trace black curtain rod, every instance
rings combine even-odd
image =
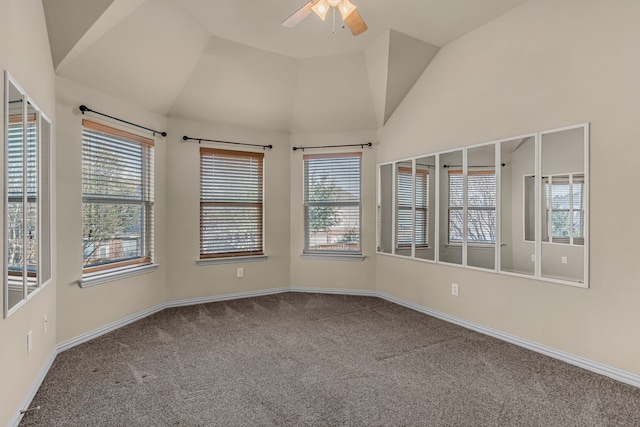
[[[306,149],[314,149],[331,148],[352,147],[361,147],[363,150],[365,146],[368,147],[372,147],[373,143],[369,142],[368,143],[358,144],[335,145],[320,146],[306,147],[301,146],[299,147],[292,147],[292,150],[295,151],[300,150],[304,151]]]
[[[166,138],[167,133],[163,131],[159,131],[146,127],[137,124],[118,118],[93,110],[88,107],[84,105],[80,105],[78,109],[82,112],[83,116],[86,111],[91,112],[123,123],[147,130],[153,133],[154,137],[157,133],[158,134]]]
[[[247,146],[260,147],[264,149],[262,150],[266,150],[267,148],[271,150],[274,147],[271,145],[264,145],[245,143],[225,141],[199,138],[192,138],[187,136],[183,136],[183,140],[185,141],[189,140],[198,141],[199,145],[202,142],[210,142],[228,144]]]
[[[462,168],[462,165],[445,165],[447,164],[443,165],[443,168]],[[468,168],[490,168],[495,166],[493,165],[488,165],[484,166],[468,166]],[[502,167],[506,166],[506,163],[501,163],[501,165]]]

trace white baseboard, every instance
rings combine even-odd
[[[32,401],[45,378],[55,359],[58,353],[56,349],[54,349],[39,371],[27,393],[20,404],[20,410],[15,413],[12,419],[9,420],[8,427],[17,427],[22,419],[24,414],[20,411],[28,409]]]
[[[600,374],[624,383],[640,388],[640,375],[633,374],[622,370],[550,347],[513,335],[475,323],[428,308],[381,292],[377,292],[377,296],[381,298],[417,311],[466,328],[519,346],[534,351],[579,367],[595,373]]]
[[[385,300],[466,328],[519,346],[548,356],[630,385],[640,388],[640,376],[553,348],[475,323],[377,291],[369,290],[330,288],[281,287],[268,289],[206,297],[169,301],[132,315],[59,344],[42,367],[27,394],[22,401],[21,408],[26,409],[30,404],[51,366],[57,354],[141,319],[170,307],[177,307],[276,294],[287,292],[316,293],[378,297]],[[23,416],[18,412],[9,423],[10,427],[17,426]]]
[[[230,294],[226,294],[210,297],[203,297],[188,299],[170,301],[165,304],[165,308],[173,307],[177,307],[216,302],[253,297],[278,294],[291,291],[289,287],[281,287],[279,288],[272,288],[263,290],[251,291]]]
[[[378,295],[377,291],[367,290],[348,289],[336,288],[319,288],[297,287],[290,287],[287,291],[302,293],[334,294],[341,295],[362,296],[366,296],[377,297]]]
[[[118,329],[129,324],[156,313],[166,308],[166,304],[164,303],[129,316],[89,332],[80,335],[57,345],[57,353],[60,353],[71,348],[96,338],[110,332]]]

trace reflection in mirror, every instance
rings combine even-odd
[[[495,270],[496,213],[496,184],[495,161],[495,143],[468,149],[467,155],[467,266]]]
[[[541,166],[540,221],[542,245],[541,250],[541,277],[584,283],[585,260],[584,251],[584,224],[585,208],[584,203],[585,185],[584,172],[585,134],[586,130],[583,126],[541,134]]]
[[[463,208],[464,202],[462,165],[463,159],[463,154],[462,150],[440,154],[439,199],[440,204],[439,221],[439,242],[438,261],[455,264],[462,264],[462,246],[464,234],[463,219]]]
[[[5,201],[4,205],[5,225],[4,233],[5,239],[4,290],[5,302],[4,313],[7,317],[20,306],[22,302],[43,285],[51,278],[51,269],[50,178],[51,174],[50,165],[51,123],[42,114],[40,110],[5,71],[5,132],[4,136],[5,156]]]
[[[415,220],[414,227],[415,249],[415,257],[428,260],[435,260],[435,216],[432,210],[435,206],[435,155],[425,157],[416,159],[415,188]]]
[[[500,192],[500,271],[529,275],[535,275],[535,151],[536,147],[535,136],[531,135],[507,141],[503,141],[500,145],[500,163],[504,165],[501,169]]]
[[[397,255],[408,256],[412,256],[413,204],[413,168],[412,161],[396,162],[396,248],[395,252]]]
[[[379,252],[391,254],[393,249],[393,168],[392,164],[379,165],[378,172],[378,222],[377,251]]]
[[[39,281],[39,285],[44,285],[47,281],[51,279],[51,257],[47,255],[51,254],[51,218],[50,203],[51,192],[49,179],[40,179],[39,192],[40,214],[40,231],[39,235],[40,241],[39,270],[38,268]],[[49,151],[50,147],[52,127],[50,122],[41,113],[40,118],[40,125],[39,164],[41,177],[50,177],[50,164],[51,160]]]
[[[24,117],[24,97],[20,90],[7,78],[7,90],[6,121],[7,125],[6,134],[6,175],[7,179],[6,188],[7,193],[6,208],[6,236],[7,240],[6,277],[7,288],[6,297],[8,311],[24,299],[26,285],[23,274],[25,264],[23,224],[24,212],[24,188],[23,165],[25,152],[24,135],[25,122]]]
[[[39,237],[37,232],[38,228],[38,178],[37,174],[38,160],[38,149],[37,145],[38,125],[38,121],[37,112],[31,102],[27,102],[26,141],[26,166],[25,170],[26,178],[26,226],[25,230],[26,238],[25,242],[26,252],[27,292],[29,294],[38,288],[38,241]]]

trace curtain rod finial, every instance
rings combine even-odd
[[[79,109],[81,112],[83,114],[90,109],[84,105],[80,105],[79,108]]]
[[[182,137],[183,141],[188,141],[186,140],[191,139],[189,137],[185,135],[185,136]]]

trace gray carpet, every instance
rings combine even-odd
[[[295,293],[169,309],[59,354],[32,403],[43,409],[25,415],[21,426],[417,426],[579,426],[640,425],[640,390],[587,371],[376,298]]]

